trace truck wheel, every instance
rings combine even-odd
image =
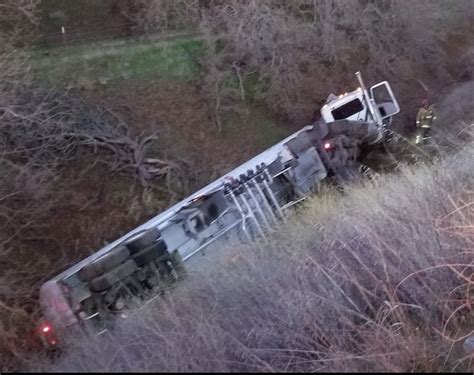
[[[110,251],[110,252],[99,258],[92,263],[87,265],[80,269],[78,273],[78,277],[81,281],[86,282],[112,269],[125,261],[130,255],[129,250],[124,246],[118,246]]]
[[[156,228],[150,228],[146,232],[138,234],[131,239],[127,241],[125,245],[126,245],[132,254],[139,252],[145,248],[149,247],[152,244],[160,237],[160,231]]]
[[[133,259],[139,268],[146,264],[151,262],[157,258],[161,256],[166,252],[167,248],[163,241],[158,241],[160,242],[152,244],[136,254],[132,255],[132,259]]]
[[[101,292],[109,288],[127,277],[135,272],[137,268],[137,266],[133,260],[129,260],[111,271],[93,279],[89,283],[90,289],[95,292]]]

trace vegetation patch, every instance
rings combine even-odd
[[[204,53],[204,46],[198,37],[185,37],[164,41],[150,41],[143,43],[132,43],[91,46],[86,47],[80,46],[73,46],[48,50],[41,50],[35,51],[32,70],[35,78],[40,82],[55,84],[53,83],[76,81],[83,82],[87,80],[103,83],[110,81],[122,79],[137,79],[154,80],[159,79],[190,80],[196,77],[199,70],[196,59]]]

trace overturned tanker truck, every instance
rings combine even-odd
[[[355,91],[338,96],[331,95],[321,110],[321,118],[312,125],[303,128],[158,215],[45,283],[40,287],[40,304],[42,317],[37,331],[47,347],[56,347],[69,329],[100,335],[110,329],[111,322],[126,309],[142,306],[162,294],[166,287],[184,277],[189,259],[212,244],[222,244],[232,238],[249,241],[266,234],[268,228],[285,221],[290,208],[306,199],[320,183],[328,179],[344,182],[360,177],[363,170],[358,160],[361,149],[377,147],[387,141],[391,133],[389,127],[393,115],[399,112],[399,106],[388,83],[383,81],[367,89],[364,85],[361,75],[356,72],[360,86]]]

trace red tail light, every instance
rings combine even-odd
[[[45,345],[49,347],[57,345],[58,341],[57,337],[54,331],[54,328],[51,324],[47,322],[42,322],[38,328],[38,333],[41,339]]]
[[[327,150],[331,148],[331,144],[328,142],[327,141],[324,145],[324,148]]]

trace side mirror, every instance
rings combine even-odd
[[[400,112],[400,108],[391,88],[388,82],[384,81],[375,85],[370,88],[371,97],[380,113],[382,119],[388,118]]]

